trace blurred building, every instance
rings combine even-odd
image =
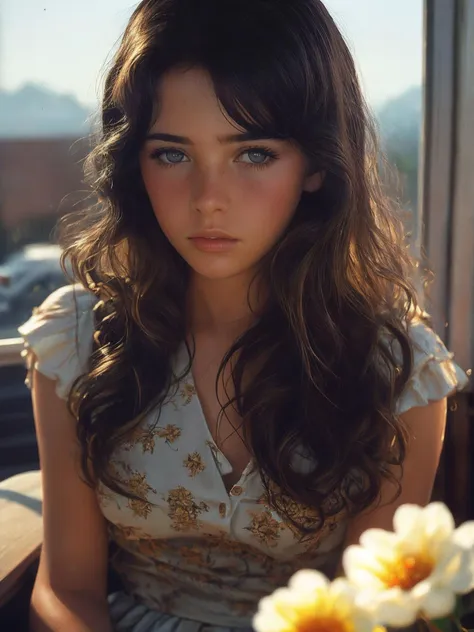
[[[56,220],[59,216],[72,210],[85,189],[83,182],[83,161],[90,148],[90,143],[87,139],[62,138],[58,139],[42,139],[0,140],[0,220],[5,230],[14,231],[29,222],[33,222],[46,217]]]

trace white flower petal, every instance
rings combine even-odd
[[[371,614],[360,609],[357,609],[352,615],[352,620],[354,625],[354,629],[358,632],[373,632],[376,624],[374,619]]]
[[[328,593],[330,601],[332,602],[334,611],[338,613],[340,616],[351,617],[353,613],[357,608],[355,602],[357,594],[357,588],[345,578],[338,578],[332,582]]]
[[[306,593],[327,589],[329,585],[329,581],[324,574],[318,571],[309,569],[302,569],[304,570],[297,571],[291,578],[289,582],[289,588],[292,590],[301,591]]]
[[[421,597],[421,601],[420,606],[421,610],[426,617],[430,619],[435,619],[442,618],[449,615],[454,611],[456,604],[456,597],[452,590],[448,588],[441,588],[430,587],[430,589],[426,591],[425,595]]]
[[[288,620],[283,619],[281,616],[274,612],[262,611],[259,610],[253,617],[252,625],[255,632],[284,632],[289,629],[290,629]]]
[[[413,554],[422,550],[426,546],[425,523],[422,508],[416,505],[406,504],[401,506],[396,510],[393,521],[395,532],[399,539],[399,548],[403,550],[406,554]]]
[[[356,597],[357,593],[356,587],[345,578],[336,578],[330,586],[329,591],[334,600],[344,600],[348,602],[353,603]]]
[[[473,552],[474,546],[474,521],[466,522],[456,529],[453,535],[453,541],[460,546]]]
[[[399,588],[394,588],[378,594],[370,594],[370,590],[359,598],[360,605],[366,605],[369,609],[371,604],[374,609],[375,618],[379,624],[396,627],[407,627],[416,621],[419,605],[419,601],[412,596],[411,593],[403,591]]]
[[[457,573],[461,566],[465,553],[462,549],[447,539],[439,549],[437,557],[435,560],[435,566],[432,575],[437,578],[442,577],[449,580],[453,575]]]
[[[436,543],[451,537],[454,532],[455,525],[453,516],[445,504],[440,502],[434,502],[423,508],[423,514],[426,537],[430,539],[432,547]]]
[[[406,534],[420,528],[423,518],[422,508],[417,505],[411,504],[404,504],[396,509],[393,520],[394,530],[400,537],[404,538]]]
[[[429,580],[434,587],[448,587],[457,594],[464,594],[468,592],[472,589],[474,579],[473,574],[474,569],[470,553],[449,541],[444,544],[443,554],[437,561]]]
[[[342,562],[346,577],[353,583],[366,589],[369,585],[375,588],[383,588],[383,584],[379,578],[379,575],[384,572],[384,566],[368,551],[361,546],[357,545],[350,545],[344,552]]]
[[[431,617],[441,617],[450,612],[456,599],[456,594],[464,594],[474,588],[474,521],[455,530],[453,516],[444,503],[432,503],[424,508],[414,505],[403,505],[397,509],[394,518],[394,534],[371,528],[361,536],[359,546],[348,547],[343,556],[343,566],[347,577],[360,590],[355,599],[356,604],[366,608],[375,607],[379,623],[396,627],[410,626],[422,611]],[[433,568],[429,575],[410,590],[405,591],[398,587],[389,589],[382,581],[391,563],[397,564],[395,572],[402,571],[404,562],[409,562],[409,556],[413,556],[421,565],[416,564],[412,572],[423,572],[423,560],[427,563],[426,572],[433,562]],[[408,565],[405,570],[410,573]]]
[[[343,578],[336,579],[332,584],[320,573],[307,570],[296,573],[290,581],[288,588],[279,588],[271,595],[260,600],[258,613],[253,617],[253,625],[256,632],[293,632],[301,617],[310,614],[327,619],[332,618],[343,621],[353,622],[356,632],[372,632],[375,625],[375,621],[371,612],[367,612],[355,604],[356,588]]]
[[[372,528],[365,531],[360,538],[360,545],[365,548],[368,549],[376,556],[383,559],[393,559],[395,553],[399,542],[399,538],[395,533],[376,528]]]
[[[474,582],[474,578],[473,573],[474,569],[468,557],[464,557],[459,570],[451,579],[448,584],[449,588],[457,594],[466,594],[472,590]]]

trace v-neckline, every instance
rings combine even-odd
[[[241,487],[247,476],[253,464],[253,459],[250,458],[240,475],[238,480],[229,488],[225,484],[224,476],[233,473],[234,469],[232,465],[215,441],[210,430],[208,422],[205,416],[204,412],[194,380],[191,369],[185,379],[193,385],[194,400],[197,412],[205,429],[207,437],[206,443],[208,443],[213,454],[216,467],[221,481],[227,495],[232,497],[232,490]],[[222,465],[230,470],[226,473],[221,469]]]
[[[196,412],[200,419],[204,428],[206,435],[206,443],[211,451],[217,472],[227,498],[233,497],[232,490],[242,487],[254,465],[254,461],[252,456],[242,471],[237,481],[228,489],[225,483],[224,478],[223,467],[229,470],[227,474],[233,473],[233,466],[218,446],[213,437],[200,400],[198,392],[196,387],[192,370],[192,366],[190,366],[188,372],[182,377],[182,381],[189,383],[193,388],[193,396],[190,403],[195,405]],[[186,347],[183,343],[178,353],[177,363],[178,375],[180,375],[185,365],[187,353]]]

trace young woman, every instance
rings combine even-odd
[[[438,338],[423,322],[410,281],[411,264],[389,204],[378,181],[372,131],[350,53],[321,0],[145,0],[135,9],[107,77],[102,107],[102,134],[88,161],[88,172],[98,203],[62,232],[66,258],[73,266],[76,284],[55,292],[20,330],[26,342],[44,485],[44,546],[32,602],[33,630],[168,632],[249,628],[258,601],[303,567],[317,568],[332,577],[337,571],[343,548],[368,527],[388,527],[398,504],[428,502],[443,441],[447,396],[467,380]],[[112,563],[123,581],[123,591],[107,596],[108,543],[115,543]]]

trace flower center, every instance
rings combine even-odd
[[[408,556],[398,560],[392,565],[386,568],[386,572],[381,579],[389,588],[398,587],[406,591],[410,590],[419,583],[428,577],[432,573],[434,565],[432,560],[427,556]]]
[[[348,625],[339,619],[330,616],[328,617],[319,617],[317,615],[313,616],[305,617],[297,622],[294,628],[294,632],[352,632],[353,627]]]

